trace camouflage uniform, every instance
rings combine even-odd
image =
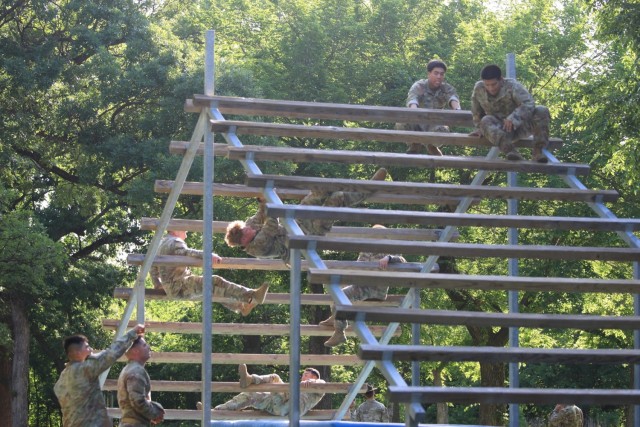
[[[351,207],[360,203],[366,199],[368,193],[360,192],[342,192],[344,191],[328,192],[319,191],[313,190],[301,201],[300,205],[309,205],[331,207]],[[325,235],[330,231],[333,225],[334,220],[312,219],[302,219],[298,221],[302,230],[307,235]]]
[[[368,399],[364,402],[355,410],[351,412],[351,421],[368,422],[374,422],[389,423],[389,416],[386,407],[381,403],[372,398],[373,399]]]
[[[536,106],[532,97],[523,85],[513,79],[503,79],[503,84],[496,96],[489,95],[485,88],[483,81],[478,81],[475,85],[472,96],[472,111],[474,126],[480,130],[485,138],[495,145],[501,147],[521,138],[527,137],[533,133],[535,147],[544,148],[548,145],[549,134],[550,114],[548,108],[543,106]],[[505,118],[511,120],[513,124],[514,130],[507,133],[503,128]]]
[[[143,365],[136,361],[130,360],[120,373],[118,380],[118,388],[117,392],[118,404],[122,412],[119,427],[148,427],[151,420],[155,419],[164,413],[164,409],[159,403],[151,401],[150,383],[150,379]]]
[[[289,412],[289,397],[288,393],[257,392],[242,392],[223,404],[216,406],[213,410],[240,410],[251,407],[259,410],[263,410],[273,415],[280,416],[287,416]],[[300,415],[303,416],[311,409],[316,406],[323,397],[325,393],[310,393],[300,392]],[[281,383],[283,382],[277,374],[263,375],[252,374],[252,384],[271,383]],[[316,379],[315,382],[324,384],[324,380]]]
[[[578,407],[574,405],[567,405],[562,408],[563,409],[557,410],[555,408],[549,417],[549,427],[583,427],[583,414],[582,410]]]
[[[100,374],[111,367],[125,352],[137,337],[136,330],[130,330],[127,334],[119,338],[107,349],[95,354],[90,355],[87,359],[81,362],[68,362],[54,387],[54,391],[62,409],[63,421],[62,426],[67,427],[112,427],[113,424],[107,413],[104,397],[100,389],[99,378]]]
[[[203,288],[203,275],[194,275],[188,267],[180,266],[181,267],[152,266],[150,274],[155,288],[163,288],[168,296],[191,298],[202,296]],[[232,311],[240,312],[244,304],[251,302],[252,290],[238,284],[228,281],[218,275],[212,275],[214,296],[230,298],[243,302],[235,303],[223,303],[222,305]],[[158,255],[179,255],[202,259],[204,255],[202,251],[189,248],[183,239],[170,235],[166,235],[161,242]]]
[[[429,88],[428,79],[423,79],[414,83],[409,90],[406,102],[407,107],[414,105],[420,108],[435,109],[448,109],[451,101],[459,101],[455,88],[451,85],[444,82],[436,90]],[[405,130],[412,130],[428,132],[449,132],[448,126],[434,124],[419,124],[411,126]]]
[[[388,291],[388,287],[385,288],[372,286],[360,286],[348,285],[342,289],[349,300],[352,302],[368,300],[386,300]],[[396,255],[390,255],[379,253],[367,253],[363,252],[359,254],[357,261],[366,262],[376,262],[387,256],[390,256],[389,263],[403,263],[407,261],[403,257]],[[348,324],[347,320],[342,320],[334,319],[334,329],[337,331],[343,331],[347,328]],[[332,316],[335,316],[336,310],[334,305],[332,305]]]

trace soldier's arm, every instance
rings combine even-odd
[[[477,82],[474,88],[471,101],[472,101],[471,109],[473,122],[475,129],[472,135],[478,136],[482,136],[479,126],[481,120],[486,114],[479,101],[478,98],[480,91],[483,90],[480,85],[483,83]]]
[[[411,87],[408,92],[406,103],[406,107],[419,107],[419,100],[420,96],[424,95],[424,88],[421,81],[416,81]]]
[[[460,102],[457,93],[455,89],[452,85],[447,84],[445,88],[445,92],[448,100],[447,104],[449,105],[451,109],[457,110],[460,109]]]
[[[160,272],[158,267],[154,266],[152,266],[150,272],[152,283],[155,289],[158,289],[162,287],[162,283],[160,279]]]
[[[203,251],[194,249],[188,247],[185,242],[178,240],[175,245],[173,252],[174,255],[186,256],[196,258],[203,259]]]
[[[259,199],[259,207],[256,213],[251,217],[245,221],[245,224],[251,227],[260,228],[268,217],[266,215],[266,205],[265,200]]]
[[[85,365],[85,374],[89,377],[97,377],[104,371],[112,366],[125,352],[138,335],[138,330],[135,328],[127,332],[124,336],[120,337],[112,343],[110,347],[90,357]]]
[[[516,129],[521,126],[523,121],[531,117],[535,107],[535,103],[533,98],[523,85],[515,81],[512,94],[513,100],[519,106],[505,119],[512,121],[515,130]]]
[[[145,392],[146,380],[139,374],[136,373],[128,376],[125,380],[125,386],[127,390],[130,403],[137,413],[138,413],[150,420],[154,420],[164,414],[164,410],[160,404],[156,402],[152,402],[147,396]]]
[[[390,421],[389,413],[388,412],[386,407],[383,407],[382,410],[382,414],[381,418],[383,423],[389,423]]]

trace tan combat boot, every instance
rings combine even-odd
[[[429,155],[436,156],[442,156],[443,154],[440,149],[436,146],[431,144],[428,144],[427,147],[427,152]]]
[[[539,163],[546,163],[548,162],[548,158],[543,154],[543,151],[544,145],[536,143],[533,148],[532,153],[532,160],[533,160]]]
[[[334,333],[324,344],[325,347],[334,347],[343,343],[347,341],[347,338],[344,331],[340,330],[335,330]]]
[[[249,291],[251,298],[250,302],[242,304],[242,306],[240,310],[240,314],[245,317],[248,316],[257,305],[264,303],[270,284],[264,283],[257,289]]]
[[[382,181],[386,179],[387,175],[387,170],[384,168],[379,168],[371,178],[371,180],[375,180]]]
[[[335,315],[335,313],[328,318],[324,320],[319,322],[319,326],[328,327],[334,328],[332,327],[334,327]]]
[[[241,388],[245,388],[249,385],[253,384],[253,376],[248,374],[248,372],[246,364],[240,364],[238,368],[239,380],[240,389]]]
[[[408,149],[406,150],[406,154],[421,154],[421,151],[422,153],[424,147],[422,144],[418,143],[411,143]]]

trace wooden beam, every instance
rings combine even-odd
[[[259,419],[266,419],[281,420],[286,417],[278,417],[263,411],[252,410],[232,411],[228,411],[212,410],[212,419],[219,420],[231,420],[236,419],[240,420]],[[200,421],[202,418],[202,410],[170,409],[165,409],[164,420],[189,420]],[[301,417],[304,420],[332,420],[335,414],[335,410],[311,410]],[[119,408],[108,408],[107,411],[110,418],[121,418],[121,412]]]
[[[387,395],[390,401],[402,403],[416,402],[429,403],[443,402],[460,403],[480,403],[485,404],[530,403],[548,405],[553,405],[559,402],[575,402],[584,405],[593,405],[597,406],[610,405],[629,405],[640,404],[640,391],[628,389],[546,389],[524,388],[474,387],[431,387],[427,386],[407,387],[390,386]]]
[[[222,114],[253,116],[278,116],[292,118],[303,118],[375,122],[439,124],[454,126],[473,126],[471,112],[466,110],[413,109],[402,107],[393,107],[296,101],[202,95],[196,94],[191,102],[194,108],[186,111],[193,112],[200,112],[200,108],[207,107],[217,108]]]
[[[228,120],[210,120],[212,132],[224,133],[233,132],[239,135],[261,135],[281,137],[297,137],[309,139],[322,139],[356,141],[378,141],[382,142],[431,144],[459,146],[475,146],[492,147],[491,142],[481,137],[470,136],[466,133],[434,132],[408,131],[403,130],[347,127],[333,126],[307,125],[283,123],[274,123]],[[514,142],[516,147],[533,148],[533,139],[529,137]],[[563,145],[561,140],[554,138],[549,141],[548,149],[552,150]],[[295,161],[295,159],[261,158],[255,160],[286,160]],[[279,147],[276,151],[281,150],[285,153],[294,153],[291,149]],[[307,161],[333,161],[320,158],[316,160],[307,157]],[[266,153],[273,147],[264,147]],[[231,155],[230,158],[240,159]],[[403,153],[403,157],[410,157]],[[414,156],[417,158],[426,156]],[[234,150],[230,148],[230,153]],[[373,164],[383,164],[375,162]]]
[[[213,393],[239,393],[243,391],[260,392],[276,392],[285,393],[289,392],[289,383],[252,384],[248,388],[240,388],[239,382],[211,382],[211,388]],[[158,380],[151,380],[151,389],[155,392],[202,392],[202,381],[180,381]],[[349,383],[341,383],[330,382],[326,383],[309,384],[309,387],[301,387],[300,391],[303,393],[313,392],[334,393],[347,393],[353,385]],[[102,388],[103,391],[117,391],[117,379],[107,379]],[[357,393],[365,393],[367,388],[363,386]]]
[[[301,294],[301,305],[331,305],[333,302],[330,295],[326,294]],[[360,301],[355,304],[359,305],[398,306],[404,299],[405,295],[388,295],[386,301]],[[167,300],[178,301],[182,300],[193,301],[185,299],[168,297],[163,290],[149,289],[145,289],[145,300]],[[290,305],[290,295],[281,293],[269,293],[266,297],[264,304],[275,304]],[[132,293],[133,288],[124,287],[126,288],[114,288],[114,298],[123,299],[129,299]],[[213,296],[213,302],[233,302],[233,300],[226,298],[220,298]]]
[[[211,363],[215,365],[236,365],[240,364],[263,365],[281,365],[286,366],[290,364],[290,354],[258,354],[236,353],[213,353],[211,356]],[[328,366],[335,365],[356,366],[364,363],[355,355],[325,354],[323,355],[305,354],[300,354],[300,363],[305,366]],[[198,364],[202,363],[202,353],[178,352],[152,352],[148,363]],[[127,358],[123,356],[117,360],[125,363]]]
[[[521,258],[544,259],[585,260],[617,261],[626,262],[640,262],[640,249],[636,248],[606,247],[586,247],[531,245],[497,245],[433,242],[377,241],[370,239],[333,238],[324,236],[289,236],[288,245],[290,249],[310,249],[355,252],[369,251],[379,253],[392,253],[408,255],[432,255],[477,258]]]
[[[268,184],[280,188],[293,188],[326,191],[353,191],[368,192],[374,194],[378,192],[418,196],[430,195],[439,196],[501,199],[548,200],[579,201],[584,202],[612,202],[618,200],[619,194],[614,190],[583,190],[573,189],[483,186],[452,184],[445,184],[381,181],[349,179],[305,177],[301,176],[262,175],[248,174],[246,181],[247,186],[264,187]]]
[[[407,228],[382,228],[360,227],[334,226],[327,235],[339,237],[363,237],[380,239],[405,240],[423,240],[434,241],[439,239],[443,231],[439,229]],[[167,228],[169,230],[180,230],[192,232],[203,232],[203,221],[190,219],[171,219]],[[156,230],[159,219],[144,217],[140,221],[140,229],[145,230]],[[230,221],[213,221],[213,229],[214,233],[225,233],[228,225]],[[455,233],[454,239],[458,238],[459,234]]]
[[[286,324],[261,324],[239,323],[214,323],[212,329],[213,335],[253,335],[276,336],[288,336],[290,333],[290,325]],[[164,332],[184,334],[201,334],[203,327],[201,322],[171,322],[145,321],[145,327],[147,332]],[[327,337],[332,336],[334,329],[317,325],[301,325],[301,336],[318,336]],[[121,322],[117,319],[102,319],[103,328],[107,329],[116,330]],[[368,327],[374,336],[381,336],[386,327],[378,325],[372,325]],[[357,336],[351,325],[345,331],[347,335],[352,337]],[[128,321],[128,328],[135,327],[138,321]],[[396,336],[399,336],[401,331],[397,329]]]
[[[366,199],[372,203],[415,204],[423,205],[427,204],[450,205],[458,204],[461,200],[461,197],[457,197],[437,195],[406,195],[391,193],[379,192]],[[263,195],[263,187],[252,187],[244,185],[228,184],[213,184],[214,195],[226,197],[257,197]],[[287,200],[300,200],[308,194],[309,189],[288,189],[276,189],[276,192],[280,198]],[[204,186],[202,182],[185,182],[180,194],[203,196],[204,192]],[[169,193],[173,187],[174,181],[166,180],[155,180],[154,191],[158,193]]]
[[[344,285],[388,287],[390,284],[395,287],[414,287],[422,289],[447,289],[492,290],[503,291],[514,290],[528,292],[563,292],[628,293],[633,294],[640,293],[640,280],[574,278],[544,277],[522,277],[514,276],[447,274],[413,273],[381,271],[356,271],[345,269],[324,269],[310,268],[308,277],[310,283],[328,284],[333,283]]]
[[[338,221],[351,221],[356,217],[358,221],[374,224],[414,224],[443,227],[450,226],[504,228],[517,228],[563,230],[622,231],[640,231],[640,219],[561,217],[548,216],[502,215],[430,212],[359,208],[347,208],[301,205],[287,205],[267,203],[267,215],[273,217],[288,217],[292,214],[295,219],[332,219]]]
[[[507,327],[530,328],[568,328],[580,330],[613,329],[627,330],[640,329],[640,316],[615,316],[555,314],[505,313],[494,313],[471,311],[406,309],[386,307],[359,307],[343,305],[336,305],[338,319],[386,322],[412,323],[446,325],[458,325],[480,327]]]
[[[554,348],[550,349],[513,347],[482,347],[460,346],[452,347],[404,345],[379,345],[361,344],[358,354],[362,360],[426,361],[464,362],[469,361],[496,363],[572,363],[615,364],[631,364],[640,362],[640,350],[606,349],[576,349]]]

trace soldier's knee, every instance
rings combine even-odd
[[[549,121],[550,119],[550,113],[549,109],[545,106],[536,106],[534,112],[534,116],[539,120],[544,120]]]

